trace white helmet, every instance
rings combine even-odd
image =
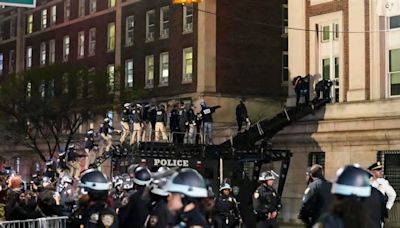
[[[158,180],[154,180],[150,185],[150,192],[157,195],[162,196],[168,196],[169,194],[164,188],[164,187],[166,183],[166,179],[160,179]]]
[[[131,104],[129,103],[125,103],[124,106],[124,108],[127,108],[131,106]]]
[[[232,190],[231,186],[227,183],[223,183],[225,184],[221,185],[219,190],[220,192],[226,189]]]
[[[183,195],[194,198],[206,198],[208,195],[207,188],[205,182],[203,178],[196,170],[189,168],[182,168],[179,172],[175,173],[172,177],[168,179],[164,189],[168,192],[185,194]]]

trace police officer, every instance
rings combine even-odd
[[[243,122],[246,122],[246,129],[247,131],[251,124],[248,115],[247,109],[244,103],[246,101],[243,99],[244,98],[240,99],[240,103],[236,106],[236,118],[238,126],[238,132],[241,132],[242,128]]]
[[[146,227],[151,228],[160,228],[169,227],[173,221],[173,217],[168,208],[167,203],[167,198],[169,193],[163,189],[166,183],[167,179],[165,178],[160,178],[151,182],[150,187],[150,197],[149,214],[146,223]],[[160,167],[156,173],[157,174],[161,174],[170,169],[164,167]]]
[[[212,115],[217,109],[221,107],[222,106],[215,106],[209,107],[204,100],[202,103],[201,101],[201,115],[203,123],[202,122],[203,126],[204,143],[209,145],[213,144],[213,120]]]
[[[146,219],[149,213],[148,209],[148,205],[150,200],[147,187],[151,181],[151,172],[145,167],[137,167],[135,170],[135,174],[133,180],[135,186],[135,192],[128,197],[126,205],[121,207],[118,215],[121,227],[128,228],[140,228],[145,225]]]
[[[81,177],[79,187],[81,188],[79,201],[80,201],[78,210],[71,216],[71,223],[68,227],[103,228],[118,228],[119,224],[117,216],[115,212],[107,205],[106,201],[110,185],[107,180],[103,173],[95,169],[89,169],[84,172]]]
[[[321,97],[321,93],[322,95],[322,99],[329,101],[330,99],[330,89],[332,85],[332,81],[330,80],[324,79],[320,81],[315,85],[316,98],[315,96],[314,101],[319,100]]]
[[[67,165],[66,154],[66,152],[64,151],[58,153],[57,166],[57,171],[60,177],[62,177],[69,169]]]
[[[171,133],[172,133],[172,139],[174,143],[183,143],[183,136],[184,136],[180,131],[180,121],[179,119],[180,115],[177,104],[176,103],[173,107],[173,108],[170,113],[170,121],[169,121]]]
[[[131,136],[130,145],[132,145],[139,142],[142,138],[143,119],[142,121],[143,116],[142,111],[142,105],[138,103],[137,103],[133,109],[132,112],[133,131],[132,135]]]
[[[48,177],[48,179],[49,177],[52,183],[53,181],[53,184],[56,180],[57,175],[56,174],[56,170],[55,166],[56,164],[52,161],[54,160],[48,160],[46,163],[46,169],[44,173],[44,176]]]
[[[305,223],[306,227],[311,227],[323,213],[327,212],[327,211],[333,200],[333,196],[331,193],[331,188],[332,184],[325,179],[323,169],[321,165],[315,164],[310,168],[309,173],[309,178],[312,178],[312,182],[308,186],[305,191],[303,197],[303,202],[298,217]]]
[[[189,143],[186,136],[188,129],[189,124],[188,123],[188,114],[183,101],[182,102],[181,100],[180,105],[178,112],[178,133],[179,131],[178,138],[178,143],[184,143],[185,141],[188,143]]]
[[[392,207],[393,205],[397,195],[394,189],[390,184],[384,177],[383,171],[383,167],[382,163],[379,161],[375,163],[374,163],[368,167],[368,169],[372,176],[371,175],[370,181],[371,185],[379,190],[382,194],[387,196],[386,208],[388,212],[389,211]],[[387,211],[386,217],[389,215]]]
[[[72,185],[73,183],[73,179],[68,175],[64,175],[60,180],[59,192],[60,198],[60,214],[63,216],[69,216],[72,212],[73,207],[75,203],[75,199],[74,190]]]
[[[151,141],[152,124],[151,121],[151,111],[150,104],[148,103],[144,103],[143,112],[142,111],[143,117],[143,130],[142,141],[146,142]]]
[[[208,228],[209,226],[205,217],[201,212],[199,208],[199,204],[201,199],[208,196],[205,182],[203,178],[196,170],[189,168],[184,168],[174,174],[168,179],[164,189],[170,193],[168,197],[168,208],[172,211],[178,214],[178,220],[172,224],[178,227],[191,227]]]
[[[220,194],[217,198],[215,202],[215,208],[214,227],[219,228],[225,228],[234,227],[241,222],[241,218],[240,213],[236,199],[231,195],[231,191],[232,191],[231,187],[228,183],[224,183],[219,190]]]
[[[87,156],[85,160],[85,169],[88,169],[89,165],[94,163],[98,155],[95,150],[97,150],[98,145],[95,143],[94,136],[94,131],[93,129],[89,129],[86,134],[85,139],[84,146],[84,150]]]
[[[196,127],[197,127],[196,116],[195,112],[194,112],[192,104],[185,104],[186,120],[185,124],[186,126],[186,131],[185,138],[187,138],[187,143],[192,144],[194,144],[196,140],[196,132],[197,134]],[[199,128],[199,132],[197,133],[200,133],[201,121],[200,119]]]
[[[162,137],[161,141],[166,142],[168,141],[167,131],[166,127],[167,119],[167,115],[165,110],[165,106],[162,104],[160,104],[156,112],[156,116],[155,133],[155,141],[160,141],[159,139],[160,133]]]
[[[369,183],[369,177],[368,172],[353,165],[348,165],[338,170],[336,179],[332,186],[331,191],[335,196],[335,201],[330,211],[319,218],[314,227],[318,228],[349,227],[373,227],[369,215],[368,208],[363,203],[364,199],[371,196],[371,187]]]
[[[122,136],[121,134],[120,140],[121,144],[123,144],[130,133],[130,128],[129,123],[130,125],[132,111],[131,110],[131,104],[129,103],[125,103],[122,111],[121,118]]]
[[[259,179],[261,185],[257,188],[253,194],[253,208],[256,215],[257,224],[256,227],[261,228],[279,227],[277,220],[278,213],[282,206],[280,197],[276,191],[273,187],[274,182],[275,178],[275,173],[272,171],[265,171],[260,174]]]
[[[104,144],[105,146],[105,152],[107,152],[110,150],[112,143],[112,136],[110,133],[110,131],[114,131],[118,132],[120,131],[116,131],[110,124],[110,119],[107,117],[105,117],[103,122],[100,126],[100,130],[99,130],[101,138],[103,139],[102,147],[100,150],[101,155],[104,151]]]
[[[73,143],[68,146],[67,158],[67,162],[69,169],[69,173],[74,179],[78,180],[80,173],[80,165],[77,158],[82,156],[80,155],[76,152],[75,146]]]

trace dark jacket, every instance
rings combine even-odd
[[[175,108],[171,110],[170,115],[170,127],[171,131],[179,131],[180,127],[180,116],[179,111]]]
[[[167,123],[167,115],[164,109],[160,109],[156,111],[156,122],[161,122],[165,124]]]
[[[253,195],[253,207],[254,211],[257,215],[257,219],[260,220],[265,220],[267,219],[266,214],[276,211],[278,211],[282,208],[281,202],[281,198],[273,187],[267,186],[263,184],[261,184],[255,191]]]
[[[201,113],[203,121],[204,122],[213,122],[212,114],[219,108],[222,106],[214,106],[212,107],[202,107]]]
[[[249,118],[248,117],[247,109],[244,103],[243,102],[239,102],[241,103],[237,105],[236,110],[236,117],[238,120],[242,120],[243,121],[247,119],[245,118]]]
[[[380,228],[381,226],[381,222],[383,222],[385,217],[386,211],[386,200],[385,195],[383,195],[380,191],[373,187],[371,189],[371,196],[367,198],[363,201],[367,208],[369,208],[370,216],[372,222],[374,226],[373,228]]]
[[[147,217],[149,213],[148,207],[150,199],[146,193],[144,187],[139,187],[137,191],[132,194],[129,198],[129,202],[125,206],[121,207],[119,211],[118,218],[120,223],[120,227],[129,228],[142,228],[144,225]]]
[[[305,191],[303,198],[303,202],[299,214],[299,218],[307,225],[305,226],[311,227],[317,220],[322,214],[328,211],[329,207],[332,203],[334,198],[333,194],[331,194],[331,189],[332,183],[323,178],[314,178],[314,181],[311,183],[309,185]]]

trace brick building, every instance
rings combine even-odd
[[[115,85],[117,91],[124,92],[138,89],[144,91],[143,101],[153,99],[157,101],[182,100],[195,103],[202,98],[211,105],[221,104],[222,108],[215,114],[215,119],[222,135],[229,136],[233,131],[226,127],[235,126],[234,109],[240,97],[246,97],[250,115],[253,120],[272,115],[284,105],[287,89],[288,70],[287,61],[287,0],[260,1],[252,1],[207,0],[197,5],[172,5],[170,0],[140,1],[136,0],[38,0],[36,8],[32,9],[6,7],[0,8],[0,79],[12,73],[56,63],[65,63],[84,66],[98,72],[108,72],[110,85]],[[20,164],[28,164],[16,152],[13,156],[9,153],[5,159],[14,166],[18,157]],[[16,148],[3,148],[3,151],[14,151]],[[118,115],[114,114],[114,121],[118,123]],[[10,156],[14,159],[8,160]]]

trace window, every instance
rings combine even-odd
[[[56,5],[55,5],[51,7],[50,10],[50,24],[51,26],[56,24],[56,18],[57,20],[56,12],[57,8],[56,10]]]
[[[30,46],[28,46],[26,50],[26,69],[30,69],[32,66],[32,47]]]
[[[115,68],[113,64],[111,64],[107,66],[108,83],[109,91],[112,92],[113,92],[115,88],[114,89],[115,83]]]
[[[339,72],[340,68],[339,67],[340,63],[339,61],[339,57],[335,57],[334,59],[335,63],[335,79],[339,79]]]
[[[46,93],[45,86],[45,82],[42,81],[39,86],[39,93],[41,97],[41,98],[45,98]]]
[[[70,48],[70,37],[68,36],[64,36],[63,41],[63,59],[64,63],[66,61],[68,61]]]
[[[33,14],[29,14],[27,17],[27,34],[31,34],[33,31]]]
[[[285,51],[283,52],[282,53],[282,82],[287,82],[288,80],[289,69],[288,66],[288,53],[289,52]]]
[[[133,87],[133,83],[134,69],[133,60],[131,59],[129,59],[125,61],[125,87]]]
[[[85,0],[79,0],[78,9],[78,16],[81,17],[85,16]]]
[[[109,51],[113,51],[115,48],[115,23],[109,23],[108,26],[108,31],[107,35],[108,33],[107,46],[107,50]]]
[[[310,152],[308,156],[308,166],[310,167],[315,164],[321,165],[324,169],[325,163],[325,153],[323,152]]]
[[[132,46],[134,42],[134,27],[135,23],[134,20],[134,16],[128,16],[126,19],[126,28],[125,41],[125,45],[128,46]]]
[[[332,26],[334,26],[334,38],[333,36],[334,40],[340,39],[339,38],[339,25],[340,24],[336,23]]]
[[[160,9],[160,38],[168,38],[169,36],[169,6],[165,6]]]
[[[70,0],[64,0],[64,21],[66,21],[70,19]]]
[[[9,73],[14,73],[15,69],[15,52],[14,50],[10,50],[9,55]]]
[[[391,150],[387,151],[378,151],[377,156],[377,161],[380,161],[382,164],[384,169],[384,173],[385,179],[387,179],[390,183],[390,185],[394,188],[396,192],[400,192],[400,180],[399,176],[400,172],[400,151],[396,150]],[[399,197],[399,195],[397,195],[397,200]]]
[[[16,18],[11,18],[10,21],[10,38],[12,38],[16,36]]]
[[[282,26],[283,30],[283,34],[288,34],[288,6],[287,4],[283,4],[282,7],[282,21],[283,25]]]
[[[323,70],[322,74],[322,78],[325,80],[330,80],[330,59],[328,58],[324,59],[322,59],[322,70]]]
[[[44,66],[46,63],[46,42],[42,42],[40,45],[40,66]]]
[[[193,52],[191,47],[183,50],[183,77],[182,82],[185,83],[191,83],[192,81],[193,63]]]
[[[145,61],[145,88],[153,88],[154,86],[154,56],[152,55],[148,55],[150,56],[146,56]]]
[[[400,49],[392,49],[394,50],[389,50],[389,68],[390,88],[390,94],[391,96],[395,96],[400,95]]]
[[[95,55],[96,41],[96,28],[91,28],[89,31],[89,46],[88,55],[91,56]]]
[[[43,29],[47,28],[47,9],[43,9],[41,12],[41,29]]]
[[[89,11],[91,14],[96,12],[97,8],[97,0],[90,0],[89,7]]]
[[[183,32],[192,32],[193,30],[193,6],[191,5],[184,5],[183,8]]]
[[[49,64],[51,64],[55,63],[55,40],[53,39],[49,41]]]
[[[393,16],[389,18],[389,28],[392,29],[396,29],[400,28],[400,15],[396,16]]]
[[[153,10],[151,10],[146,12],[146,41],[152,41],[154,40],[155,26],[155,11]]]
[[[330,39],[330,27],[328,24],[327,26],[323,26],[322,29],[322,40],[323,42],[331,40]]]
[[[3,73],[4,65],[4,60],[3,53],[0,53],[0,75],[4,74]]]
[[[166,86],[168,85],[169,73],[169,53],[167,52],[165,52],[160,54],[160,71],[159,86]]]
[[[108,0],[108,8],[116,7],[115,6],[115,0]]]
[[[31,82],[28,82],[26,86],[26,95],[29,99],[31,96],[32,85]]]
[[[80,58],[84,57],[84,50],[85,40],[85,36],[84,31],[82,31],[78,33],[78,58]]]

